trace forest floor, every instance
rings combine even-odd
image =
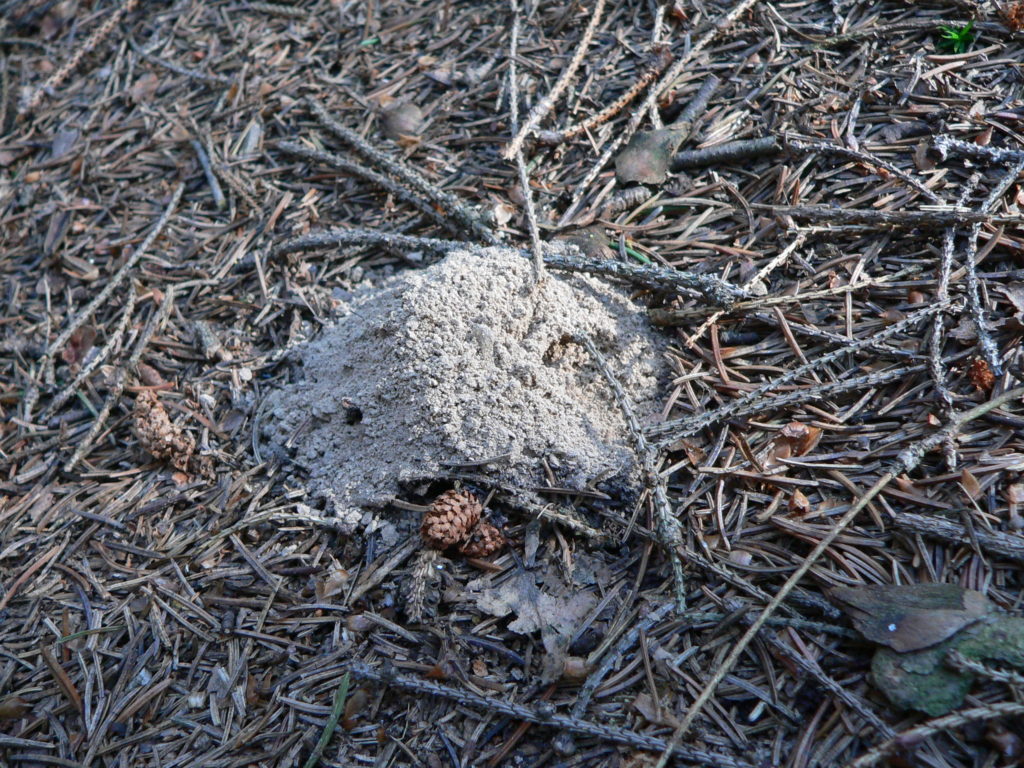
[[[1022,352],[1024,282],[1021,172],[1024,167],[1024,4],[853,1],[475,2],[0,0],[0,764],[7,766],[651,766],[1016,765],[1024,754],[1023,653],[976,652],[965,686],[945,704],[917,706],[871,668],[878,644],[910,655],[1002,621],[988,606],[1013,614],[1024,597]],[[597,482],[587,489],[490,485],[483,461],[473,479],[506,543],[498,552],[428,550],[417,532],[421,510],[456,481],[443,475],[357,523],[342,519],[303,482],[305,468],[262,441],[265,398],[299,377],[291,350],[328,323],[341,300],[364,284],[435,262],[446,249],[500,243],[549,260],[542,279],[563,279],[544,243],[557,238],[579,246],[568,267],[626,285],[666,343],[671,376],[657,414],[628,430],[645,486],[636,496]],[[952,592],[851,590],[842,587],[953,584]],[[608,410],[631,408],[608,381]],[[626,141],[670,124],[645,145]]]

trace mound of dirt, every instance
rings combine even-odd
[[[360,293],[342,307],[335,323],[297,350],[303,369],[303,379],[271,395],[267,434],[279,447],[290,442],[296,462],[308,468],[312,493],[330,499],[337,513],[351,519],[359,508],[382,506],[408,482],[441,478],[449,465],[502,457],[485,468],[492,479],[526,489],[550,485],[546,464],[557,486],[580,489],[601,478],[633,484],[637,468],[624,421],[608,386],[584,347],[571,340],[577,334],[587,335],[602,352],[643,421],[656,414],[669,372],[664,359],[665,343],[649,325],[644,310],[629,300],[625,290],[590,277],[549,274],[536,286],[530,261],[514,249],[491,248],[451,252],[445,259],[422,271],[408,271]]]

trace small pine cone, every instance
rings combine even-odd
[[[183,472],[187,470],[196,446],[194,438],[179,426],[171,422],[163,406],[155,394],[149,390],[142,390],[136,397],[134,411],[134,431],[142,447],[156,459],[167,461]]]
[[[435,549],[443,550],[465,541],[479,520],[483,508],[481,503],[472,493],[449,490],[437,497],[425,514],[421,526],[421,534],[427,545]]]
[[[501,531],[493,525],[485,521],[481,521],[475,527],[470,534],[469,538],[460,546],[459,550],[464,556],[476,558],[489,556],[498,552],[505,546],[506,540]]]

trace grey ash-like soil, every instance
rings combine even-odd
[[[309,488],[330,500],[336,513],[346,520],[359,519],[358,508],[383,505],[407,482],[438,479],[459,465],[479,463],[493,481],[520,488],[556,487],[581,490],[596,482],[612,479],[625,488],[636,483],[635,456],[623,417],[604,378],[577,337],[586,336],[595,342],[644,422],[660,412],[668,375],[664,337],[651,325],[642,306],[630,300],[625,290],[593,277],[546,275],[537,283],[531,261],[516,249],[491,248],[457,251],[424,270],[406,272],[357,293],[339,307],[334,322],[294,353],[302,365],[302,376],[270,397],[266,432],[278,447],[294,446],[294,461],[309,473]]]

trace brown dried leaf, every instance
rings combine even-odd
[[[69,339],[67,346],[62,350],[61,357],[70,366],[74,367],[79,365],[91,349],[97,336],[96,329],[90,325],[85,325],[76,330]]]
[[[156,387],[161,386],[167,383],[156,369],[145,363],[140,362],[137,366],[137,371],[141,382],[148,387]]]
[[[616,158],[616,176],[619,183],[637,182],[651,184],[659,184],[665,181],[673,155],[688,132],[688,125],[685,131],[669,127],[653,131],[637,132]]]
[[[968,497],[974,500],[978,499],[982,493],[982,489],[979,482],[971,472],[966,468],[961,471],[961,484]]]
[[[918,584],[914,585],[881,585],[858,587],[839,587],[828,590],[828,594],[850,617],[857,629],[869,640],[886,646],[900,653],[924,649],[950,638],[964,628],[976,622],[993,610],[993,606],[985,596],[978,592],[950,584]]]
[[[501,617],[514,613],[516,618],[509,623],[508,629],[518,634],[529,635],[539,631],[546,654],[542,662],[542,678],[544,682],[553,682],[563,675],[569,639],[597,602],[596,596],[589,591],[571,590],[564,584],[565,594],[560,596],[539,590],[531,574],[525,571],[495,587],[474,590],[475,582],[467,585],[467,591],[474,594],[477,606],[482,612],[492,616]]]

